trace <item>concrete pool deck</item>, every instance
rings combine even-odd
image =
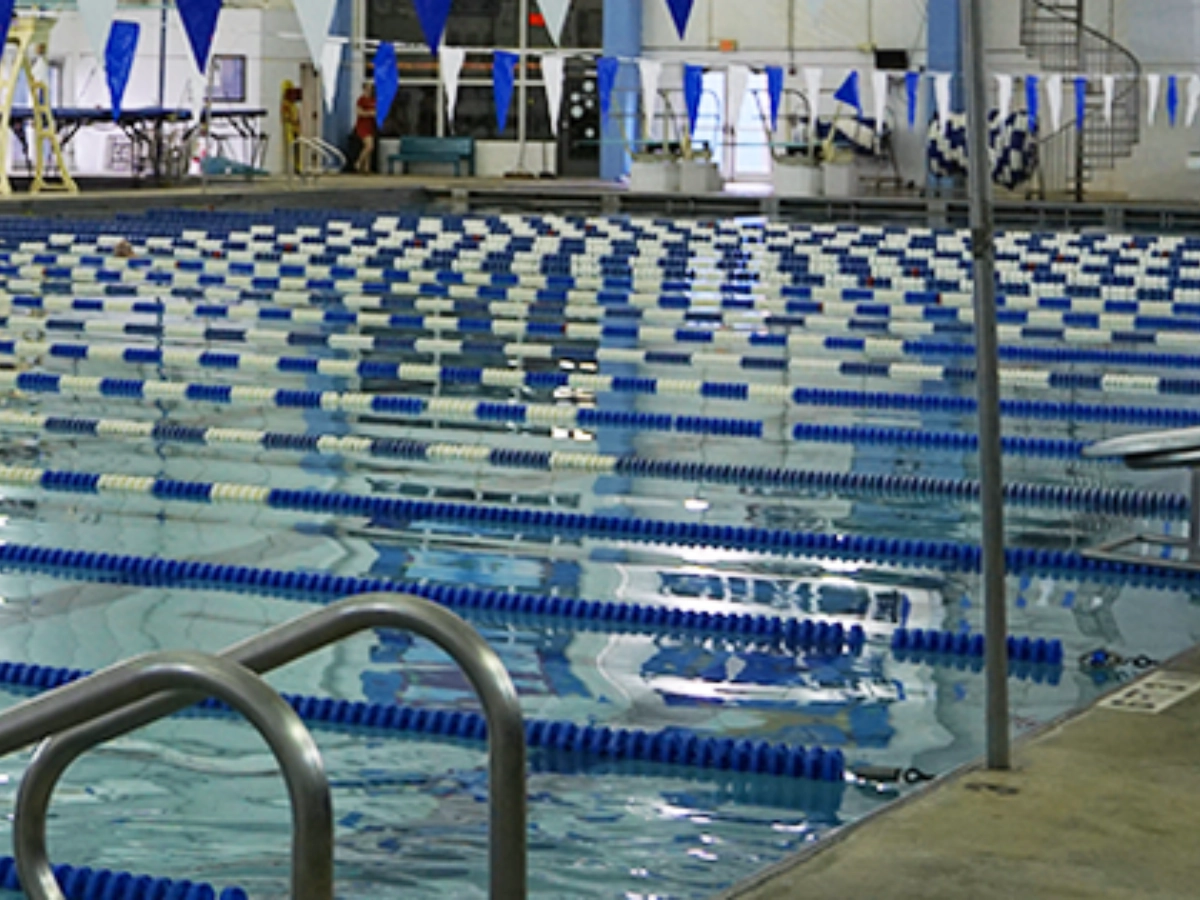
[[[1200,693],[1194,693],[1159,714],[1145,714],[1095,706],[1016,745],[1011,772],[991,772],[979,767],[967,769],[848,829],[840,836],[722,895],[730,900],[806,900],[854,897],[905,900],[1012,900],[1016,898],[1184,898],[1200,896]],[[1165,663],[1160,671],[1200,676],[1200,647]]]

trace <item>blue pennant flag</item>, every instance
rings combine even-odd
[[[129,80],[141,28],[137,23],[125,21],[113,21],[110,30],[105,49],[105,71],[110,94],[114,122],[119,119],[123,97]]]
[[[1080,76],[1075,78],[1074,84],[1075,90],[1076,114],[1076,126],[1078,131],[1083,131],[1085,122],[1087,105],[1087,92],[1088,82],[1086,77]]]
[[[769,65],[766,69],[767,82],[770,107],[771,127],[774,132],[778,127],[778,119],[781,106],[784,84],[784,71],[782,67]]]
[[[597,61],[597,89],[599,98],[602,126],[606,126],[608,122],[620,64],[618,59],[614,57],[602,56]]]
[[[452,0],[413,0],[420,25],[428,46],[432,53],[436,56],[445,30]]]
[[[509,109],[512,101],[516,67],[519,60],[518,54],[507,51],[496,50],[494,54],[493,69],[493,85],[495,108],[498,134],[503,134],[506,128]]]
[[[697,126],[699,110],[703,91],[703,68],[695,65],[684,65],[684,94],[689,126],[689,134],[694,134]]]
[[[0,48],[5,47],[8,33],[15,5],[15,0],[0,0]]]
[[[398,68],[394,45],[389,42],[381,42],[378,46],[373,63],[376,100],[376,126],[381,129],[390,112],[398,90]]]
[[[1032,133],[1037,133],[1039,121],[1039,97],[1040,83],[1037,75],[1028,75],[1025,80],[1026,100],[1027,112],[1030,122],[1030,129]]]
[[[921,73],[914,71],[908,71],[905,78],[907,105],[907,120],[909,130],[914,130],[916,123]]]
[[[1176,75],[1170,75],[1168,79],[1166,98],[1166,107],[1171,127],[1176,127],[1179,108],[1179,96],[1178,79]]]
[[[221,6],[221,0],[178,0],[176,5],[199,71],[206,74],[208,60]]]
[[[683,40],[688,25],[694,4],[694,0],[667,0],[667,4],[678,33],[680,39]]]
[[[852,70],[834,94],[834,99],[838,102],[855,108],[861,116],[862,110],[859,86],[859,73]]]

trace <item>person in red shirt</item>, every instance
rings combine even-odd
[[[377,102],[375,96],[373,83],[367,82],[364,86],[362,95],[357,99],[355,133],[361,141],[362,148],[356,162],[356,171],[361,174],[369,174],[372,170],[375,145]]]

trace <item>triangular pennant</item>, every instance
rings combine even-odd
[[[727,132],[733,133],[737,127],[740,119],[744,99],[749,84],[750,70],[746,65],[735,64],[729,66],[726,77],[727,91],[727,104],[725,126]]]
[[[323,66],[325,41],[329,34],[334,10],[337,0],[294,0],[295,9],[311,59],[325,77]]]
[[[1188,87],[1188,105],[1186,123],[1186,127],[1191,128],[1194,124],[1198,111],[1200,111],[1200,75],[1196,74],[1192,74],[1189,80]]]
[[[907,119],[908,128],[911,132],[915,128],[918,109],[921,73],[916,71],[908,71],[905,76]]]
[[[659,85],[663,66],[660,60],[641,59],[638,64],[641,84],[643,113],[644,119],[643,134],[645,139],[649,139],[654,131],[654,121],[657,110]]]
[[[0,0],[0,52],[6,45],[7,39],[7,35],[9,31],[15,5],[15,0]]]
[[[935,73],[934,80],[935,102],[939,126],[944,128],[948,122],[951,111],[951,85],[952,73]]]
[[[997,85],[997,96],[1000,124],[1006,123],[1011,111],[1014,88],[1013,76],[1008,74],[995,74]]]
[[[191,121],[198,121],[202,119],[205,107],[208,82],[205,76],[194,70],[187,73],[183,107],[188,110]]]
[[[436,56],[444,33],[452,0],[413,0],[420,25],[427,44],[431,52]]]
[[[190,44],[198,70],[202,73],[207,73],[207,66],[221,6],[221,0],[177,0],[176,4],[184,30]]]
[[[1086,77],[1082,76],[1077,76],[1074,80],[1076,115],[1076,129],[1082,132],[1085,124],[1087,105],[1087,94],[1088,82]]]
[[[852,107],[862,114],[862,108],[859,84],[859,75],[857,71],[851,71],[844,80],[834,94],[834,99],[838,102]]]
[[[376,100],[376,123],[378,128],[382,129],[391,109],[398,91],[398,68],[394,45],[389,42],[381,42],[378,46],[373,63]]]
[[[125,21],[113,21],[111,27],[104,54],[106,76],[110,94],[114,122],[119,119],[123,97],[127,86],[135,55],[140,31],[140,27],[137,23]]]
[[[555,46],[560,46],[563,29],[571,4],[571,0],[536,0],[545,21],[545,27]]]
[[[1031,132],[1037,133],[1040,119],[1040,84],[1038,76],[1030,75],[1025,78],[1026,109],[1030,122]]]
[[[1060,74],[1054,73],[1046,77],[1047,106],[1049,113],[1052,132],[1057,132],[1061,126],[1063,98],[1063,80]]]
[[[340,70],[345,47],[345,40],[326,38],[322,50],[320,68],[324,103],[327,112],[332,112],[336,99]]]
[[[809,122],[809,140],[815,145],[819,138],[818,125],[820,113],[820,106],[823,72],[820,67],[805,67],[804,75],[808,105],[810,111]]]
[[[669,11],[680,39],[684,38],[685,34],[692,11],[694,0],[667,0]]]
[[[446,99],[447,107],[447,121],[449,129],[452,133],[457,101],[459,93],[459,84],[462,70],[466,55],[466,49],[459,47],[442,46],[438,55],[439,73]]]
[[[873,86],[874,116],[877,134],[882,134],[884,129],[889,87],[889,75],[887,71],[877,70],[873,74]]]
[[[519,58],[518,54],[507,51],[496,50],[494,54],[493,67],[493,83],[494,101],[498,134],[502,134],[506,129],[508,114],[512,99],[515,80],[515,73]]]
[[[690,135],[694,134],[698,123],[699,109],[703,92],[703,67],[688,64],[684,66],[684,94]]]
[[[1161,76],[1156,73],[1151,73],[1146,76],[1147,83],[1148,103],[1148,122],[1149,126],[1153,127],[1156,120],[1161,84]]]
[[[1111,75],[1104,75],[1102,80],[1104,96],[1103,107],[1104,118],[1106,125],[1112,125],[1115,96],[1115,76]]]
[[[1169,122],[1172,127],[1176,127],[1179,108],[1179,101],[1178,80],[1176,75],[1172,74],[1168,79],[1166,95],[1166,106]]]
[[[551,130],[554,136],[558,135],[564,85],[566,56],[562,54],[543,54],[540,61],[543,84],[546,95],[548,116]]]
[[[784,87],[785,75],[784,69],[779,66],[768,66],[766,70],[768,96],[770,107],[770,119],[772,133],[778,129],[778,123]]]
[[[97,58],[103,60],[107,53],[107,41],[117,8],[117,0],[79,0],[78,7],[81,24],[90,45]],[[5,13],[5,29],[12,14],[12,3]]]
[[[602,56],[597,61],[597,90],[599,98],[602,126],[606,126],[609,118],[620,63],[616,57]]]

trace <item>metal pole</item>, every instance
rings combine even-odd
[[[982,576],[985,628],[986,731],[988,768],[1005,769],[1010,767],[1006,601],[1001,433],[995,289],[994,212],[988,154],[988,108],[982,0],[960,0],[965,66],[966,93],[971,161],[969,183],[971,242],[974,266],[974,298],[982,531]]]
[[[159,57],[158,62],[158,94],[157,105],[160,110],[165,109],[166,67],[166,49],[168,18],[168,0],[162,0],[160,11]],[[160,117],[155,127],[155,145],[154,150],[155,156],[154,169],[157,176],[161,177],[163,170],[164,148],[165,141],[164,124]]]
[[[515,174],[527,174],[525,159],[527,144],[527,97],[528,93],[527,72],[529,44],[529,25],[530,7],[529,0],[519,0],[519,62],[518,85],[518,156]]]
[[[1086,118],[1077,122],[1075,156],[1075,201],[1082,204],[1085,197],[1085,136]],[[1078,0],[1076,26],[1076,76],[1086,74],[1085,25],[1085,0]]]

